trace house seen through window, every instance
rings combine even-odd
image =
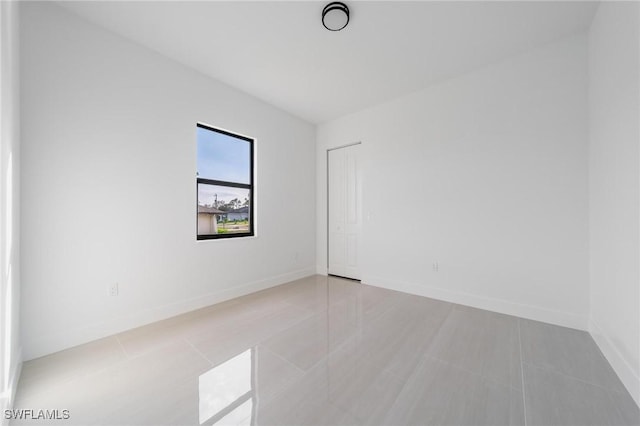
[[[250,236],[254,235],[253,193],[253,139],[210,127],[202,124],[197,124],[197,239],[211,239]]]

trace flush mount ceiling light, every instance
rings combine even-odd
[[[322,22],[325,28],[331,31],[339,31],[346,27],[349,22],[349,9],[343,2],[332,2],[325,6],[322,13]]]

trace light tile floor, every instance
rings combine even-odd
[[[146,425],[243,425],[354,425],[358,424],[429,425],[640,425],[640,412],[588,333],[378,288],[336,278],[314,276],[123,333],[25,363],[14,408],[69,410],[69,420],[15,421],[11,424]]]

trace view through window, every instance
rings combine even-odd
[[[254,235],[253,192],[253,139],[204,125],[198,123],[197,128],[197,239],[211,239],[250,236]]]

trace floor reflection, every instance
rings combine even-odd
[[[199,376],[199,418],[200,424],[221,424],[248,425],[253,423],[255,396],[255,349],[251,348],[243,352]]]

